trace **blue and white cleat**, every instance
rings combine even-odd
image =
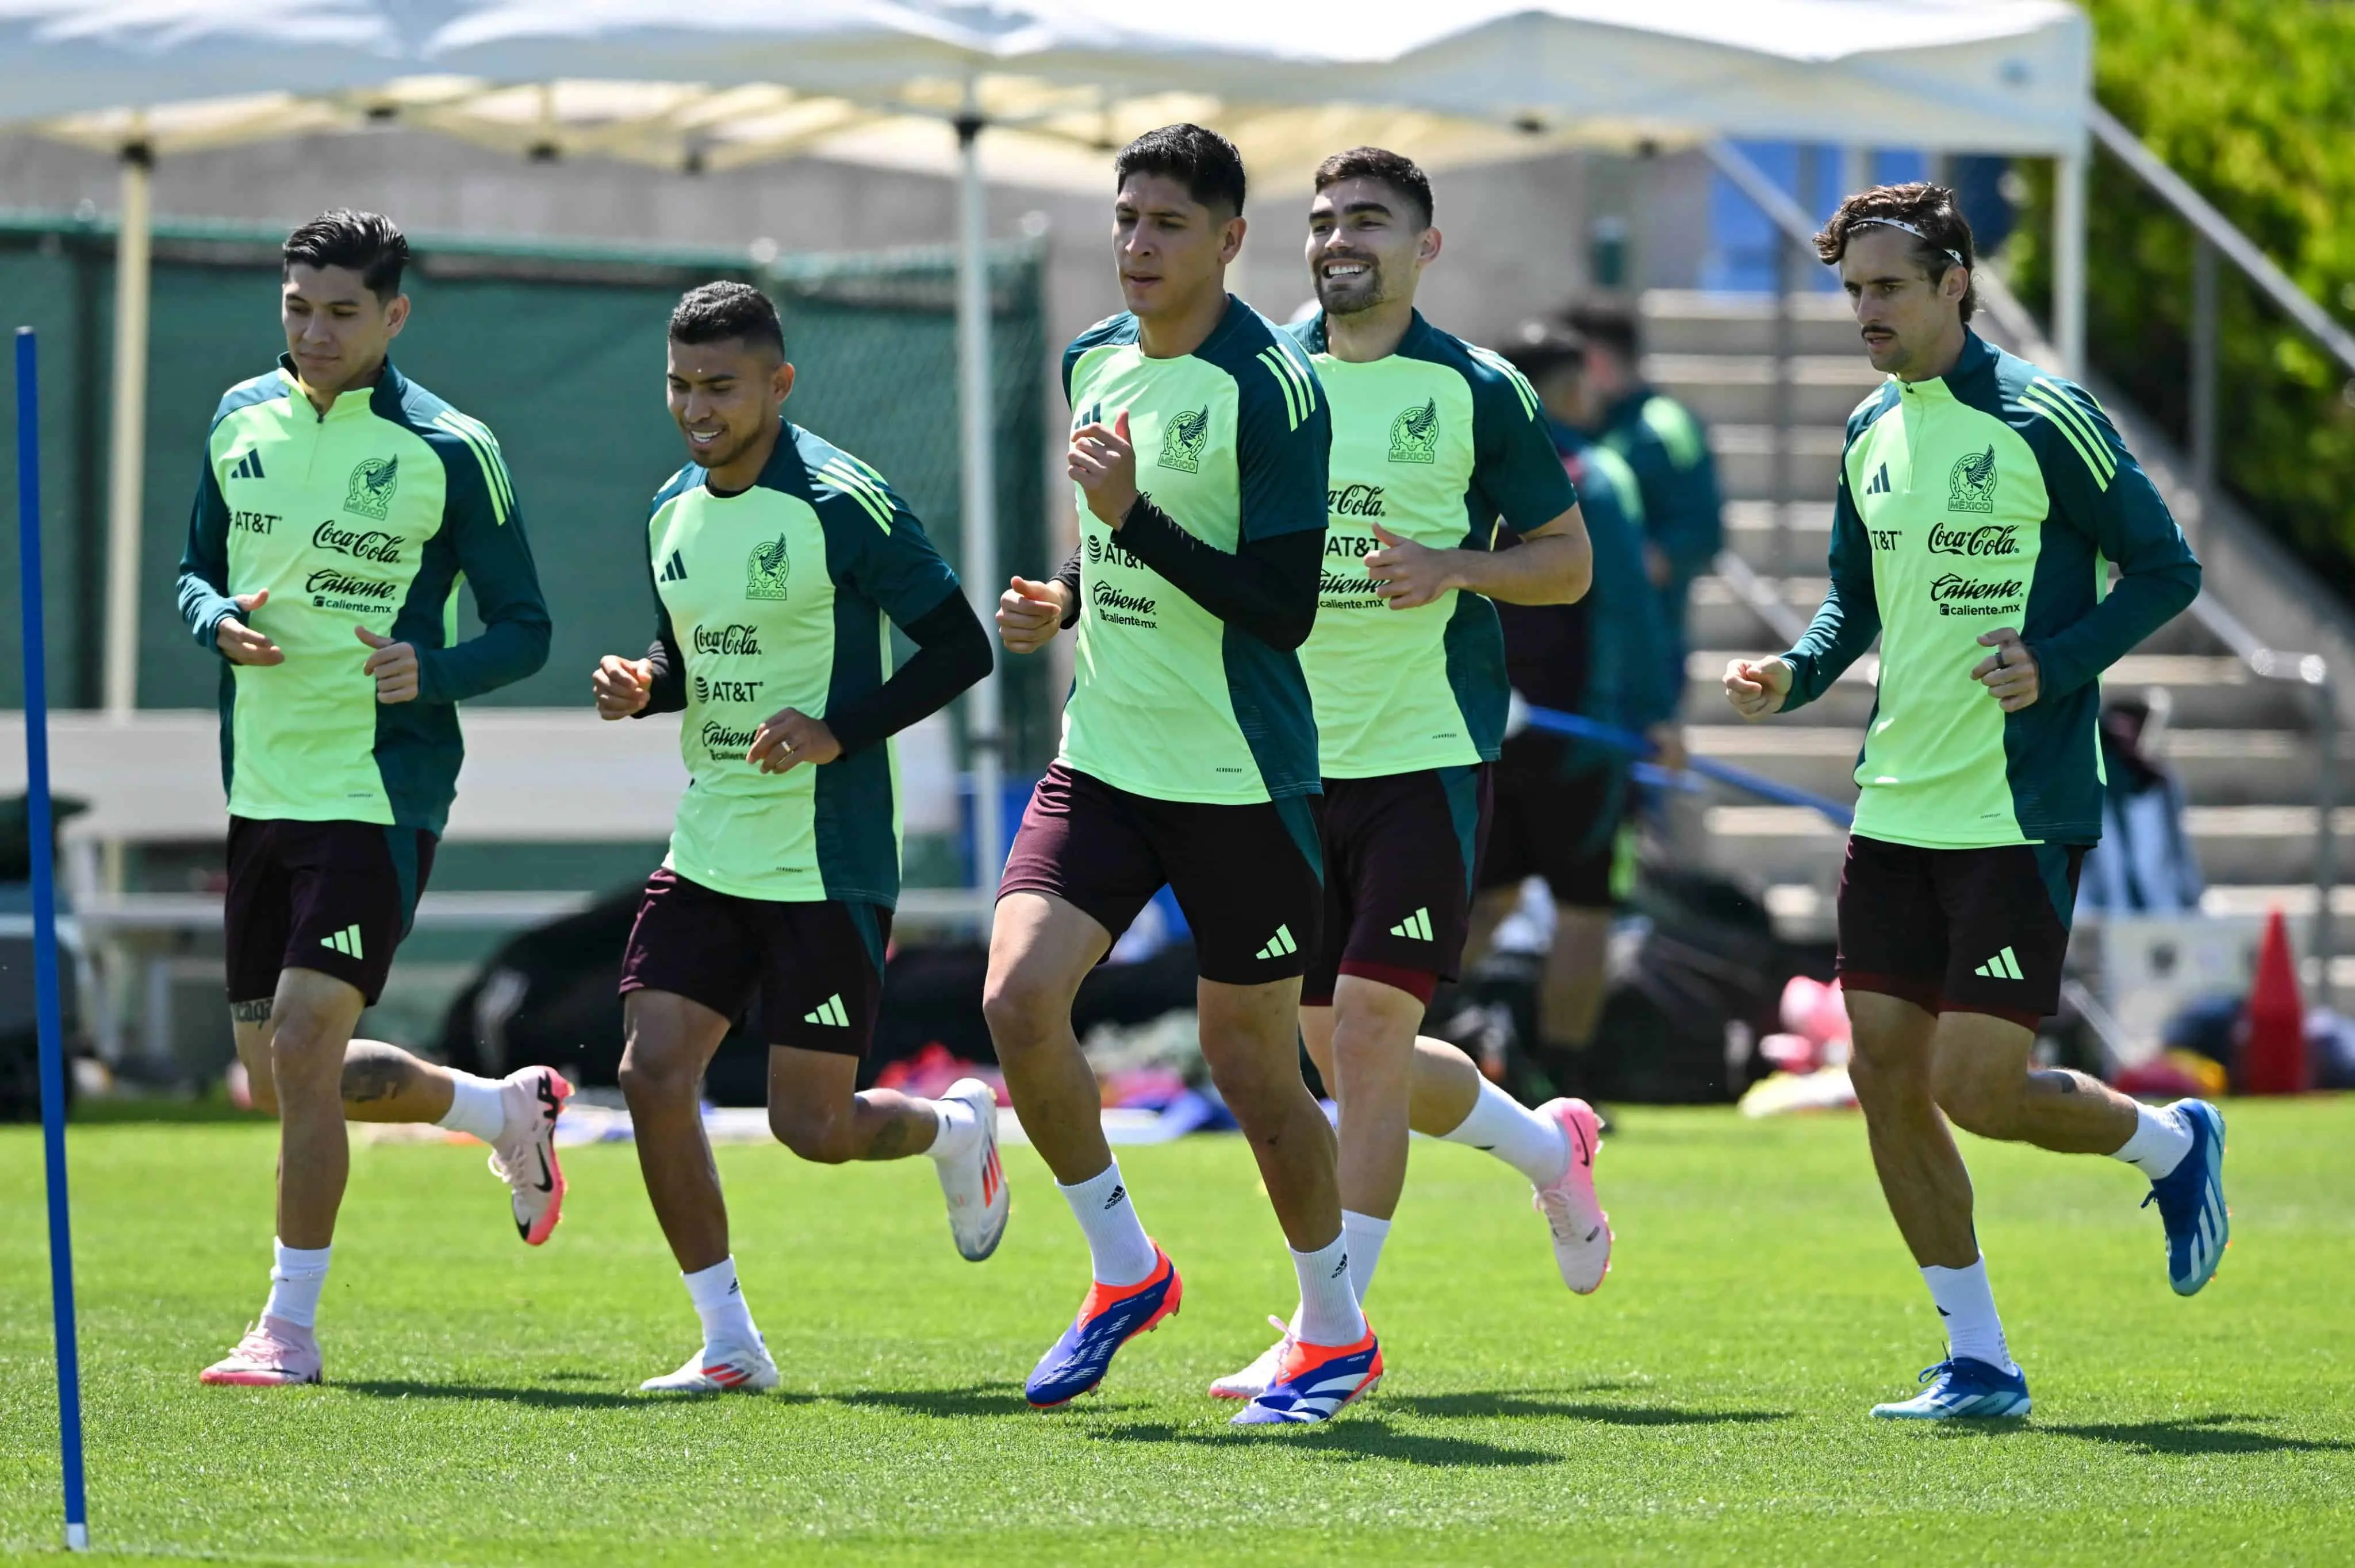
[[[2192,1135],[2192,1147],[2169,1175],[2154,1181],[2143,1206],[2158,1203],[2166,1233],[2169,1283],[2178,1295],[2194,1296],[2213,1277],[2229,1241],[2230,1215],[2220,1175],[2225,1150],[2225,1122],[2213,1104],[2199,1099],[2184,1099],[2168,1108],[2185,1121]]]
[[[1331,1420],[1343,1407],[1376,1389],[1385,1371],[1379,1343],[1369,1325],[1364,1338],[1348,1347],[1320,1346],[1291,1339],[1273,1380],[1231,1420],[1233,1425],[1314,1425]]]
[[[1167,1255],[1156,1246],[1156,1269],[1143,1281],[1124,1287],[1093,1283],[1076,1319],[1034,1368],[1026,1385],[1026,1399],[1035,1409],[1053,1408],[1099,1386],[1115,1352],[1130,1340],[1155,1328],[1180,1308],[1183,1283]]]
[[[1987,1363],[1972,1358],[1952,1358],[1923,1372],[1919,1380],[1931,1385],[1911,1400],[1875,1405],[1870,1413],[1876,1418],[1907,1420],[2001,1419],[2025,1417],[2030,1411],[2030,1398],[2023,1372],[2006,1373]]]

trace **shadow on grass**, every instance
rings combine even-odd
[[[391,1400],[412,1398],[510,1404],[533,1408],[563,1409],[645,1407],[659,1402],[655,1396],[604,1391],[545,1388],[515,1388],[461,1383],[434,1383],[408,1380],[339,1380],[327,1386],[368,1397]]]
[[[1127,1443],[1162,1443],[1228,1450],[1257,1442],[1280,1443],[1288,1451],[1318,1455],[1340,1461],[1391,1459],[1425,1467],[1529,1467],[1560,1463],[1560,1456],[1538,1450],[1506,1446],[1470,1439],[1398,1432],[1379,1417],[1355,1416],[1308,1432],[1228,1429],[1208,1432],[1160,1423],[1114,1426],[1092,1434],[1095,1440]]]
[[[1010,1414],[1030,1411],[1019,1384],[997,1381],[958,1388],[922,1390],[873,1390],[789,1393],[784,1396],[796,1403],[827,1403],[855,1407],[880,1409],[946,1419]],[[1090,1408],[1117,1410],[1124,1407],[1092,1404]]]
[[[1386,1408],[1423,1416],[1470,1418],[1526,1417],[1559,1417],[1628,1426],[1651,1426],[1762,1424],[1791,1419],[1791,1412],[1763,1410],[1701,1411],[1666,1406],[1613,1404],[1547,1396],[1544,1393],[1472,1391],[1454,1393],[1382,1397],[1381,1404]]]
[[[2246,1425],[2269,1423],[2278,1418],[2218,1413],[2155,1422],[2064,1425],[2038,1424],[2032,1430],[2120,1446],[2150,1455],[2222,1455],[2293,1452],[2329,1452],[2355,1450],[2355,1444],[2345,1440],[2301,1438],[2244,1429]]]

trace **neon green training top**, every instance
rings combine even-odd
[[[1309,353],[1331,406],[1334,429],[1325,567],[1315,628],[1301,654],[1314,702],[1324,777],[1369,778],[1495,760],[1501,746],[1509,696],[1500,622],[1494,604],[1476,593],[1451,591],[1426,606],[1397,611],[1379,598],[1363,562],[1382,546],[1373,525],[1431,548],[1487,548],[1497,522],[1518,534],[1540,528],[1572,508],[1578,501],[1530,384],[1503,358],[1432,327],[1418,312],[1394,353],[1373,363],[1343,362],[1327,352],[1323,313],[1288,328]]]

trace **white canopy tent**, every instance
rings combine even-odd
[[[1368,0],[1345,19],[1298,0],[1202,0],[1154,14],[1126,0],[720,0],[690,9],[651,0],[311,0],[262,8],[238,0],[0,0],[0,105],[49,132],[124,154],[124,225],[119,289],[106,666],[109,709],[133,706],[148,162],[160,152],[395,116],[496,145],[556,146],[715,170],[766,158],[812,154],[958,171],[964,546],[977,610],[990,610],[996,538],[988,387],[986,185],[991,176],[1056,186],[1102,178],[1107,153],[1146,127],[1190,117],[1232,134],[1268,185],[1301,185],[1322,153],[1368,140],[1400,146],[1435,166],[1530,155],[1577,143],[1673,145],[1738,136],[2047,155],[2060,160],[2055,334],[2073,367],[2082,352],[2083,181],[2091,74],[2090,26],[2060,0],[1462,0],[1449,7]],[[999,847],[996,683],[985,683],[975,700],[978,858],[984,880]],[[175,101],[227,87],[257,95],[197,106]]]

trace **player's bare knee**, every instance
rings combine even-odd
[[[699,1072],[689,1069],[685,1050],[651,1042],[634,1033],[626,1044],[618,1072],[618,1082],[626,1101],[634,1111],[668,1106],[683,1099],[694,1101]]]
[[[1019,1052],[1040,1044],[1056,1033],[1058,1020],[1068,1016],[1070,998],[1050,978],[1018,965],[1003,972],[992,971],[986,981],[983,1006],[986,1022],[999,1052]]]
[[[773,1135],[798,1158],[815,1163],[837,1165],[854,1159],[852,1118],[847,1106],[838,1112],[831,1108],[793,1104],[771,1104],[768,1120]]]
[[[1942,1059],[1933,1076],[1933,1092],[1939,1107],[1952,1122],[1977,1135],[1995,1139],[2015,1139],[2019,1130],[2022,1084],[2014,1073],[1985,1071],[1977,1063]]]

